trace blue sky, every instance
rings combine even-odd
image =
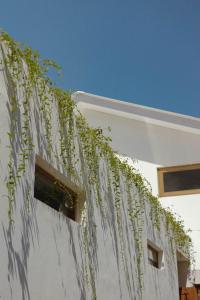
[[[0,26],[17,40],[28,44],[39,51],[42,56],[56,60],[63,68],[65,76],[60,84],[64,89],[80,90],[152,107],[159,108],[200,117],[200,0],[194,0],[98,0],[36,0],[32,1],[26,0],[7,0],[1,2],[0,15]]]

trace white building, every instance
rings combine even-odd
[[[77,103],[80,110],[88,120],[90,125],[95,127],[99,126],[104,129],[105,133],[110,134],[112,138],[112,146],[118,153],[137,160],[134,165],[141,172],[151,185],[153,194],[159,197],[161,204],[165,207],[169,207],[184,220],[185,228],[191,230],[190,235],[192,239],[194,247],[195,269],[200,270],[200,220],[199,216],[200,206],[200,119],[188,116],[120,101],[82,92],[77,92],[72,96]],[[163,170],[168,176],[166,184],[171,185],[167,187],[168,193],[163,191],[163,182],[158,183],[158,168],[163,168]],[[196,276],[196,283],[200,283],[198,276]],[[160,179],[164,177],[161,169]],[[106,129],[111,126],[111,133]],[[183,183],[181,187],[181,179]]]
[[[122,164],[113,152],[99,129],[92,130],[75,108],[70,96],[66,93],[48,86],[39,66],[37,54],[29,49],[22,50],[6,35],[1,35],[0,58],[1,62],[0,77],[0,198],[0,299],[7,300],[105,300],[129,300],[179,300],[179,287],[186,286],[188,263],[185,251],[189,242],[181,227],[175,222],[171,215],[159,209],[159,205],[146,189],[139,175],[132,171],[128,165]],[[94,112],[89,109],[83,112],[90,113],[89,120],[93,122],[104,118],[103,127],[107,126],[107,117],[117,122],[116,131],[113,131],[113,141],[118,136],[118,145],[122,144],[120,135],[132,137],[128,132],[126,122],[133,122],[127,119],[123,126],[123,119],[97,110],[96,115],[98,119],[94,120]],[[138,151],[151,146],[146,136],[142,145],[140,136],[145,128],[141,126],[141,131],[135,133],[134,139],[139,138],[132,146],[138,147]],[[120,152],[133,156],[125,146]],[[152,161],[152,175],[156,169],[156,162]],[[94,99],[94,96],[85,95],[85,99]],[[147,158],[137,157],[146,164]],[[150,151],[140,151],[145,157]],[[152,150],[151,157],[155,156]]]

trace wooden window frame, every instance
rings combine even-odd
[[[157,168],[158,181],[158,185],[159,197],[177,196],[181,195],[200,194],[200,189],[190,189],[177,191],[165,192],[164,189],[164,184],[163,175],[164,173],[180,171],[184,171],[191,170],[200,169],[200,163],[196,163],[198,164],[177,165],[178,166],[164,167]]]
[[[84,206],[85,200],[85,194],[84,190],[79,187],[74,183],[66,176],[61,173],[39,155],[36,155],[35,160],[35,168],[38,168],[46,176],[58,182],[65,187],[70,191],[70,189],[74,195],[75,193],[76,197],[75,217],[74,221],[80,223],[81,219],[81,212]],[[65,216],[64,213],[63,216]],[[70,218],[69,218],[69,219],[73,220]]]
[[[150,265],[159,270],[163,268],[164,266],[164,261],[163,250],[160,248],[154,243],[150,240],[148,238],[147,243],[147,257],[149,265]],[[157,255],[157,263],[155,263],[149,258],[148,251],[149,249],[155,251]]]

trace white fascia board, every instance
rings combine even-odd
[[[155,125],[174,129],[192,133],[200,135],[200,119],[194,117],[166,111],[147,107],[131,103],[121,101],[91,94],[83,92],[75,92],[72,96],[81,111],[87,110],[92,110],[106,113],[111,114],[125,118],[132,119]]]

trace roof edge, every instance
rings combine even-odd
[[[74,100],[82,110],[87,109],[91,109],[108,113],[111,113],[122,117],[140,120],[157,125],[191,132],[196,134],[200,134],[200,118],[198,118],[181,114],[167,111],[153,108],[132,103],[122,101],[102,96],[92,94],[81,91],[78,91],[74,93],[73,92],[72,96]]]

